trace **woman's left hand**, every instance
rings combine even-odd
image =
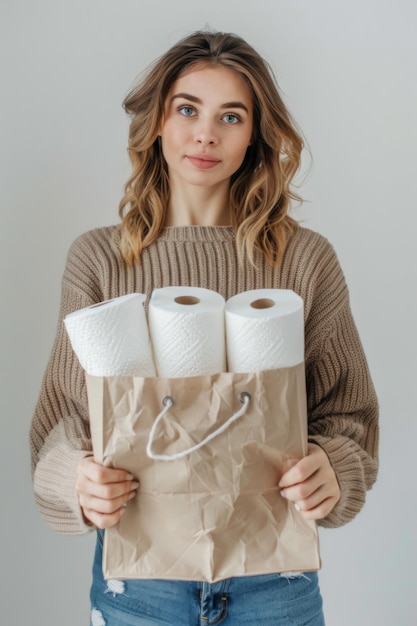
[[[282,496],[295,504],[296,508],[304,518],[311,520],[317,520],[325,518],[332,510],[339,500],[341,493],[337,478],[327,455],[321,447],[315,444],[308,444],[308,454],[282,475],[279,484]]]

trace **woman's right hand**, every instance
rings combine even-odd
[[[106,467],[94,461],[93,457],[87,456],[81,462],[78,467],[78,476],[76,484],[76,489],[84,516],[88,522],[100,529],[110,528],[118,522],[126,509],[126,503],[135,497],[139,483],[128,471]]]

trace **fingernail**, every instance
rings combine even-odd
[[[136,490],[135,492],[134,490],[130,492],[128,497],[128,501],[132,499],[136,496]]]
[[[129,472],[127,475],[127,480],[134,480],[135,477],[131,474]]]
[[[298,505],[300,504],[294,503],[294,507],[297,511],[301,511],[301,507]]]
[[[286,496],[285,497],[285,493],[282,489],[280,492],[281,497],[285,498]]]
[[[137,481],[133,481],[135,482],[132,482],[131,489],[134,490],[132,489],[137,489],[139,485],[139,482]]]

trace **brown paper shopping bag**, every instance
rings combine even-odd
[[[105,578],[178,579],[214,582],[228,577],[294,571],[310,571],[319,569],[320,563],[317,528],[314,522],[304,520],[291,503],[281,497],[277,486],[282,473],[307,452],[307,425],[304,368],[302,364],[295,367],[248,374],[221,373],[217,375],[175,379],[124,377],[86,377],[94,455],[98,462],[125,469],[139,479],[140,487],[136,498],[130,502],[118,525],[105,532],[103,570]]]

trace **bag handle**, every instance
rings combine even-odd
[[[162,401],[165,407],[157,417],[150,431],[146,452],[149,457],[155,460],[169,461],[178,459],[186,456],[206,445],[210,441],[222,433],[235,421],[245,414],[249,404],[251,397],[249,393],[245,391],[238,394],[238,400],[242,403],[243,407],[235,413],[221,426],[210,434],[197,444],[183,451],[171,455],[157,454],[152,451],[152,446],[154,442],[155,434],[159,424],[166,414],[174,404],[174,399],[170,396],[165,396]]]

